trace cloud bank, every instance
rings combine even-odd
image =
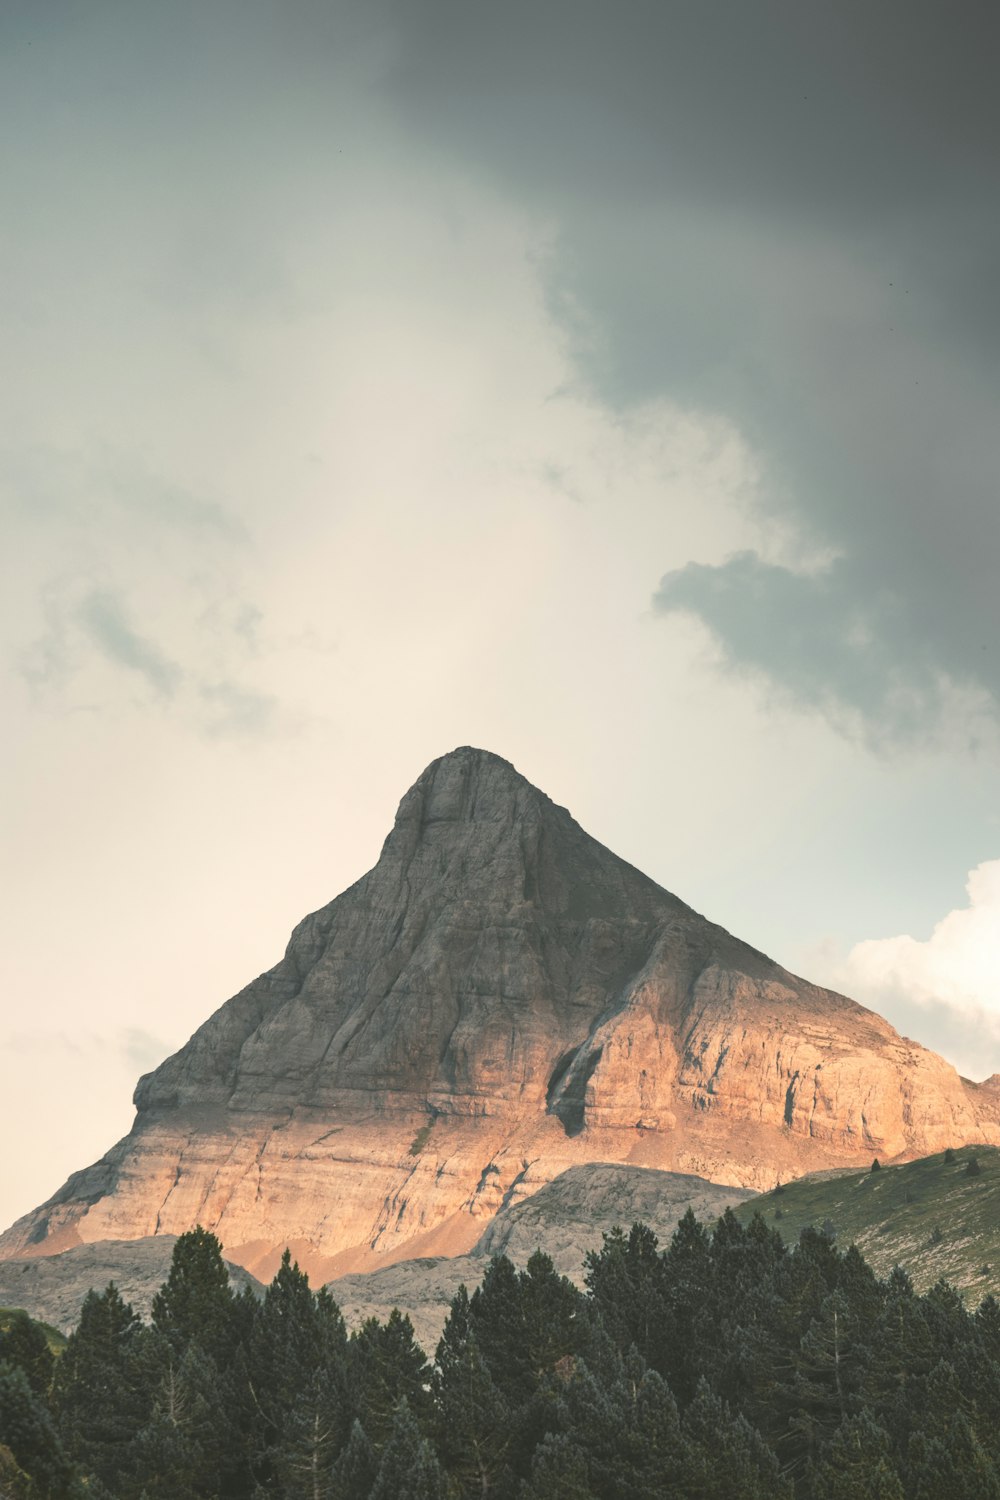
[[[882,1011],[905,1030],[907,1019],[924,1039],[953,1056],[967,1075],[979,1079],[1000,1066],[1000,860],[985,861],[970,872],[967,883],[968,905],[949,912],[935,926],[928,940],[919,940],[907,935],[861,941],[850,950],[843,971],[843,988]]]
[[[567,28],[563,6],[512,3],[493,16],[448,0],[424,0],[398,9],[404,38],[390,96],[420,130],[552,217],[549,300],[573,350],[578,377],[617,411],[657,395],[723,414],[759,456],[760,484],[752,505],[761,532],[752,550],[723,562],[694,557],[662,578],[654,606],[669,619],[682,612],[702,620],[726,665],[771,681],[792,702],[883,745],[955,733],[971,738],[1000,717],[1000,595],[992,576],[1000,537],[1000,430],[994,416],[1000,364],[1000,298],[992,269],[1000,258],[1000,100],[989,59],[1000,45],[1000,11],[981,2],[954,13],[924,0],[804,8],[790,0],[725,7],[640,2],[622,11],[584,0]]]

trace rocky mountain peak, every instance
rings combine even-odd
[[[295,928],[283,959],[212,1015],[182,1049],[139,1083],[132,1133],[0,1240],[0,1255],[48,1253],[85,1241],[181,1232],[199,1222],[219,1233],[231,1258],[262,1274],[287,1242],[302,1262],[333,1276],[380,1257],[466,1250],[493,1214],[578,1162],[629,1162],[760,1189],[810,1170],[926,1153],[950,1144],[1000,1141],[1000,1107],[995,1090],[968,1085],[946,1064],[849,999],[809,985],[713,924],[604,847],[502,758],[464,746],[432,763],[405,795],[375,868]]]
[[[395,826],[408,826],[416,821],[423,828],[438,824],[469,823],[479,821],[512,821],[541,815],[544,808],[553,806],[549,799],[516,770],[512,764],[491,752],[464,745],[437,759],[427,767],[400,802]]]

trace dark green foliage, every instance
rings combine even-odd
[[[977,1157],[972,1155],[968,1161],[965,1170],[965,1175],[972,1177],[976,1177],[981,1175],[982,1169]]]
[[[0,1330],[0,1360],[22,1369],[35,1395],[45,1397],[51,1384],[55,1361],[44,1328],[22,1311],[13,1309],[5,1314]]]
[[[330,1493],[333,1500],[367,1500],[375,1481],[378,1465],[374,1450],[360,1423],[355,1419],[347,1443],[332,1469]]]
[[[177,1350],[194,1341],[221,1366],[230,1353],[232,1296],[228,1272],[222,1257],[220,1241],[213,1235],[199,1226],[180,1236],[174,1246],[168,1279],[154,1299],[152,1310],[152,1325]]]
[[[390,1434],[400,1402],[405,1400],[409,1412],[422,1422],[430,1416],[429,1382],[431,1372],[424,1353],[416,1343],[410,1318],[394,1309],[384,1325],[374,1318],[369,1319],[351,1336],[348,1347],[348,1364],[352,1411],[359,1420],[377,1452],[381,1451]]]
[[[667,1280],[656,1237],[646,1226],[634,1224],[627,1238],[619,1228],[605,1235],[601,1252],[589,1252],[586,1261],[586,1285],[608,1332],[623,1350],[633,1345],[645,1359],[655,1361],[667,1314]]]
[[[746,1222],[728,1211],[711,1231],[687,1214],[664,1252],[644,1225],[612,1232],[586,1263],[586,1294],[558,1275],[542,1253],[520,1271],[503,1256],[491,1262],[478,1289],[456,1295],[431,1368],[402,1313],[364,1323],[350,1338],[329,1294],[315,1292],[287,1253],[263,1300],[230,1292],[217,1241],[200,1229],[179,1239],[170,1278],[156,1299],[152,1326],[143,1326],[113,1288],[90,1296],[53,1376],[32,1326],[19,1323],[6,1347],[18,1360],[0,1364],[0,1494],[13,1500],[484,1500],[863,1500],[1000,1500],[1000,1305],[989,1296],[973,1314],[945,1281],[920,1297],[900,1268],[879,1281],[854,1245],[842,1252],[829,1234],[810,1226],[792,1248],[759,1215]]]
[[[881,1164],[877,1156],[873,1161],[871,1165],[870,1171],[873,1173],[881,1170]]]
[[[437,1447],[457,1496],[494,1494],[510,1487],[510,1466],[507,1459],[513,1437],[510,1409],[496,1385],[473,1331],[469,1300],[464,1286],[454,1300],[438,1347],[432,1385],[435,1406],[434,1425]]]
[[[430,1444],[422,1435],[417,1421],[404,1398],[397,1407],[389,1436],[383,1451],[377,1477],[368,1500],[447,1500],[446,1486],[439,1462]]]
[[[195,1340],[179,1350],[162,1339],[156,1350],[157,1372],[152,1385],[150,1416],[133,1440],[125,1466],[134,1477],[134,1486],[150,1500],[194,1500],[198,1497],[215,1497],[224,1486],[234,1439],[217,1366]],[[126,1494],[131,1487],[126,1479]]]
[[[314,1295],[305,1276],[286,1250],[280,1267],[251,1323],[241,1380],[244,1398],[242,1410],[252,1472],[267,1491],[291,1497],[315,1493],[320,1500],[334,1463],[347,1438],[352,1416],[348,1388],[346,1331],[338,1307],[324,1290]]]
[[[79,1323],[57,1365],[53,1385],[53,1400],[58,1428],[70,1456],[86,1473],[94,1475],[111,1490],[117,1489],[129,1459],[130,1446],[151,1415],[156,1361],[149,1333],[112,1283],[103,1293],[89,1292],[84,1302]]]
[[[868,1415],[863,1413],[842,1424],[827,1444],[819,1461],[807,1470],[805,1490],[811,1500],[904,1500],[903,1486],[892,1459],[889,1434]]]
[[[7,1450],[6,1466],[10,1471],[9,1484],[14,1493],[20,1488],[26,1496],[43,1496],[50,1500],[59,1500],[70,1495],[73,1476],[72,1469],[57,1435],[48,1408],[32,1387],[24,1370],[9,1363],[0,1362],[0,1451]]]
[[[565,1434],[549,1434],[542,1440],[534,1456],[530,1477],[522,1492],[523,1500],[596,1500],[595,1493],[590,1487],[586,1457],[580,1446]]]

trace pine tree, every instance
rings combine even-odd
[[[919,1430],[911,1438],[907,1454],[907,1493],[915,1500],[940,1500],[944,1497],[960,1496],[962,1500],[997,1500],[1000,1495],[1000,1483],[992,1463],[969,1426],[964,1414],[957,1413],[942,1436],[928,1436]]]
[[[233,1297],[220,1242],[215,1236],[199,1226],[180,1236],[174,1246],[168,1278],[153,1300],[152,1324],[178,1353],[190,1343],[196,1343],[222,1367],[231,1351],[232,1311]]]
[[[468,1296],[464,1285],[455,1297],[439,1343],[431,1387],[434,1400],[434,1429],[440,1458],[456,1496],[494,1495],[508,1471],[507,1455],[513,1439],[511,1415],[480,1352],[472,1329]]]
[[[378,1462],[373,1448],[359,1421],[354,1420],[347,1443],[333,1467],[331,1489],[332,1500],[368,1500],[378,1472]]]
[[[11,1488],[23,1487],[25,1476],[31,1477],[25,1494],[44,1496],[48,1500],[59,1500],[69,1495],[73,1477],[71,1465],[60,1442],[48,1410],[39,1395],[33,1390],[23,1369],[3,1361],[0,1365],[0,1448],[9,1451],[12,1462]]]
[[[585,1299],[569,1279],[557,1273],[549,1256],[537,1250],[529,1259],[524,1270],[518,1277],[525,1340],[524,1347],[531,1389],[563,1360],[578,1358],[586,1353],[589,1340],[589,1324]]]
[[[89,1292],[82,1306],[80,1320],[56,1366],[53,1387],[53,1402],[59,1432],[71,1458],[114,1492],[124,1476],[131,1442],[150,1417],[155,1370],[149,1336],[131,1307],[124,1302],[113,1283],[103,1293]]]
[[[430,1413],[430,1368],[423,1352],[417,1344],[409,1317],[394,1309],[384,1324],[373,1318],[368,1319],[351,1336],[348,1347],[348,1361],[353,1412],[361,1422],[376,1451],[380,1453],[390,1433],[399,1402],[405,1399],[409,1411],[421,1420],[428,1420]]]
[[[792,1482],[780,1474],[777,1459],[758,1433],[740,1416],[733,1418],[726,1406],[712,1392],[703,1380],[682,1419],[682,1430],[689,1443],[689,1469],[679,1489],[705,1500],[731,1500],[738,1495],[741,1500],[792,1500]]]
[[[0,1359],[21,1369],[36,1395],[44,1397],[49,1393],[54,1367],[54,1359],[44,1329],[22,1310],[12,1310],[4,1314],[4,1321],[0,1329]]]
[[[975,1314],[975,1324],[987,1355],[991,1360],[1000,1362],[1000,1304],[993,1295],[989,1295],[981,1303]]]
[[[224,1477],[233,1467],[235,1439],[222,1396],[218,1371],[212,1358],[194,1341],[178,1356],[168,1342],[161,1338],[158,1346],[159,1376],[154,1387],[150,1417],[131,1442],[126,1467],[133,1473],[136,1490],[146,1490],[150,1500],[194,1500],[198,1497],[216,1497],[223,1488]]]
[[[866,1411],[844,1422],[824,1447],[820,1460],[808,1469],[805,1488],[810,1500],[904,1500],[903,1486],[893,1462],[889,1435]]]
[[[676,1403],[667,1384],[656,1371],[643,1368],[634,1350],[625,1362],[624,1379],[619,1388],[618,1404],[624,1418],[620,1437],[621,1473],[636,1500],[646,1500],[680,1485],[689,1469],[690,1446],[682,1427]]]
[[[429,1443],[421,1434],[419,1426],[404,1397],[396,1409],[388,1440],[383,1451],[376,1480],[368,1500],[446,1500],[447,1490],[439,1463]]]
[[[35,1488],[32,1479],[19,1466],[12,1452],[7,1446],[0,1444],[0,1496],[5,1500],[33,1500],[32,1492]]]
[[[506,1403],[513,1411],[530,1396],[533,1384],[528,1330],[526,1326],[524,1299],[518,1273],[507,1256],[499,1255],[490,1260],[479,1287],[473,1292],[469,1305],[470,1320],[481,1353]]]
[[[849,1415],[853,1415],[858,1406],[857,1394],[863,1363],[861,1347],[855,1335],[850,1306],[844,1294],[838,1290],[825,1299],[818,1316],[811,1322],[794,1357],[792,1381],[787,1389],[788,1421],[781,1451],[786,1460],[797,1469],[806,1459],[815,1460],[820,1447]]]
[[[666,1284],[663,1260],[658,1251],[656,1235],[644,1225],[634,1224],[627,1237],[619,1227],[604,1235],[602,1250],[587,1254],[585,1283],[605,1328],[623,1355],[634,1346],[646,1361],[655,1362],[667,1323]]]
[[[667,1380],[682,1408],[692,1399],[703,1372],[702,1350],[707,1347],[703,1327],[711,1301],[714,1276],[709,1237],[705,1228],[689,1208],[678,1224],[663,1260],[667,1307],[658,1346],[651,1351],[651,1363]]]
[[[305,1276],[286,1249],[278,1271],[254,1315],[245,1364],[245,1377],[250,1409],[255,1418],[251,1465],[260,1482],[284,1485],[291,1499],[326,1483],[334,1461],[347,1438],[352,1413],[348,1390],[346,1332],[338,1306],[324,1289],[314,1295]]]
[[[550,1434],[541,1442],[534,1454],[530,1476],[522,1492],[523,1500],[596,1500],[595,1491],[590,1487],[586,1456],[574,1439],[566,1434]]]

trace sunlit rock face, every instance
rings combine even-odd
[[[132,1133],[0,1238],[0,1255],[48,1254],[85,1242],[177,1233],[199,1222],[219,1234],[230,1258],[266,1276],[286,1243],[322,1279],[403,1258],[468,1250],[493,1215],[576,1163],[623,1162],[700,1175],[716,1182],[762,1189],[810,1170],[927,1153],[962,1142],[1000,1143],[1000,1094],[961,1080],[953,1068],[850,1000],[805,983],[705,919],[589,837],[570,817],[496,755],[464,747],[433,763],[404,797],[377,866],[346,892],[297,926],[282,961],[218,1010],[177,1054],[139,1082]]]

